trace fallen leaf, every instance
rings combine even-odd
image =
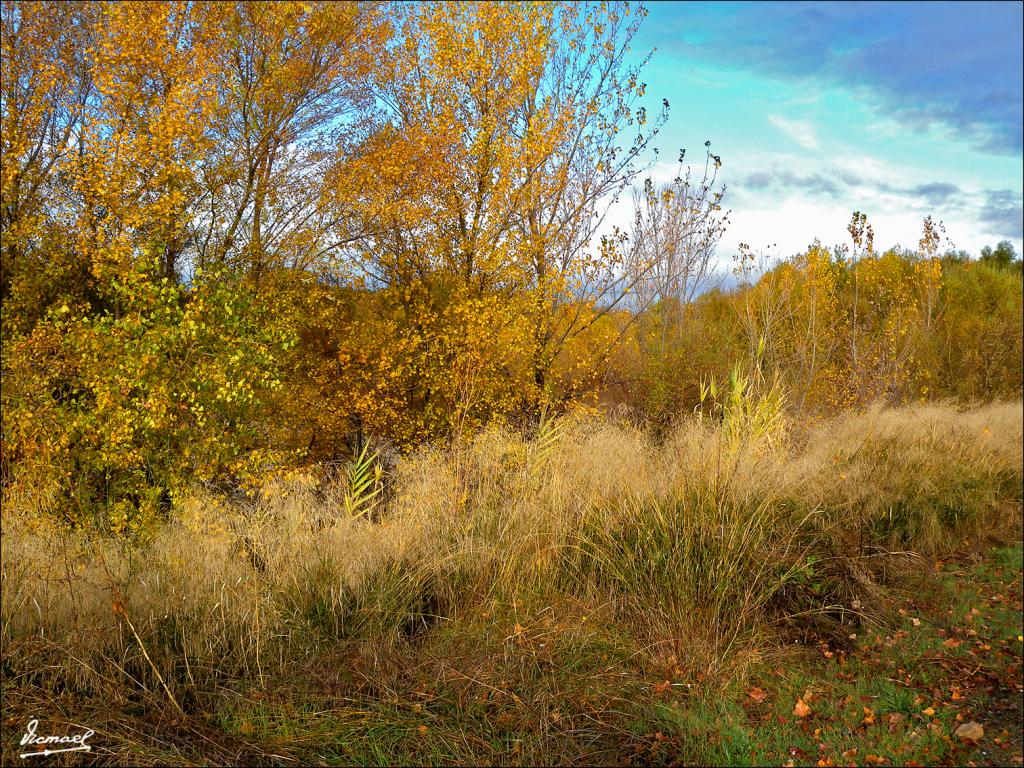
[[[865,756],[865,760],[869,763],[876,765],[883,765],[888,762],[887,759],[878,755],[870,754]]]
[[[935,712],[934,708],[930,707],[928,707],[922,711],[922,715],[923,714],[928,717],[932,717],[935,713]]]
[[[748,691],[748,697],[757,703],[763,703],[767,697],[767,693],[763,690],[755,686]]]
[[[942,643],[943,646],[949,648],[955,648],[961,645],[962,641],[958,639],[954,638],[949,638]]]
[[[798,697],[794,706],[793,713],[796,717],[803,718],[807,716],[811,713],[811,709],[804,701],[802,697]]]
[[[965,742],[976,742],[981,740],[984,736],[984,727],[977,722],[971,721],[962,724],[955,729],[954,735]]]
[[[422,734],[426,734],[428,731],[428,726],[424,725],[420,725],[417,730],[422,736]]]
[[[239,728],[240,732],[246,735],[250,735],[254,733],[255,729],[253,724],[249,721],[243,721]]]

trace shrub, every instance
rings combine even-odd
[[[172,496],[196,482],[229,479],[237,483],[257,481],[272,455],[263,438],[261,407],[267,394],[277,386],[276,357],[291,342],[282,328],[264,320],[260,306],[243,281],[210,272],[188,287],[144,274],[110,286],[113,309],[98,314],[85,305],[57,307],[26,336],[4,343],[3,432],[6,497],[15,494],[70,524],[98,524],[114,532],[136,529],[160,510],[167,511]]]

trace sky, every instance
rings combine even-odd
[[[706,139],[721,160],[731,224],[719,248],[719,258],[729,256],[740,242],[782,258],[804,250],[816,237],[827,245],[848,241],[846,227],[854,210],[866,212],[875,231],[875,248],[917,247],[925,215],[944,222],[951,246],[977,254],[981,247],[1007,238],[1024,252],[1022,216],[1022,50],[1022,2],[796,3],[711,3],[653,2],[631,49],[634,62],[654,51],[640,78],[646,84],[650,114],[663,98],[670,102],[670,118],[655,141],[662,160],[644,174],[665,182],[676,175],[678,150],[686,147],[688,161],[702,159]],[[625,195],[613,217],[629,221]]]

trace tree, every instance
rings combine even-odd
[[[1004,269],[1013,267],[1019,269],[1021,262],[1016,253],[1012,242],[1008,240],[1002,240],[994,248],[990,246],[986,246],[981,249],[980,260],[985,263]]]
[[[0,42],[3,66],[0,90],[0,231],[3,243],[0,264],[0,294],[4,333],[26,332],[53,303],[88,294],[88,265],[75,250],[66,214],[75,197],[68,165],[83,148],[86,109],[94,100],[93,68],[89,52],[99,7],[91,3],[4,2],[0,8]]]
[[[533,342],[532,363],[535,387],[545,391],[552,363],[572,339],[586,332],[607,313],[614,311],[628,296],[642,275],[624,268],[624,234],[616,231],[594,243],[609,208],[643,171],[638,161],[667,118],[668,100],[650,121],[640,101],[647,91],[641,77],[646,60],[635,66],[627,65],[626,54],[647,11],[641,3],[558,3],[548,23],[551,44],[543,67],[534,80],[518,120],[525,134],[534,124],[546,125],[553,138],[527,167],[524,188],[527,204],[518,222],[529,246],[530,284],[533,290]],[[610,349],[607,345],[594,359],[600,365]],[[624,135],[628,128],[637,131],[631,139]]]
[[[720,160],[708,150],[702,176],[698,181],[693,181],[690,168],[683,170],[681,153],[679,171],[671,183],[656,188],[648,177],[642,190],[634,190],[635,215],[630,238],[627,270],[635,276],[633,311],[640,312],[659,303],[662,326],[660,345],[663,353],[670,326],[682,330],[682,308],[691,303],[706,285],[712,269],[712,258],[729,219],[721,205],[726,189],[716,185]]]
[[[198,163],[202,192],[193,199],[188,213],[189,231],[181,247],[193,265],[225,264],[251,272],[258,279],[266,270],[281,266],[328,272],[341,244],[334,238],[335,214],[323,189],[339,148],[350,146],[372,119],[372,97],[363,83],[381,53],[389,28],[378,6],[365,3],[293,2],[257,3],[241,2],[227,5],[222,25],[223,44],[213,51],[217,108],[208,128],[208,150]]]
[[[217,53],[224,40],[221,30],[229,5],[173,2],[74,6],[4,4],[4,26],[16,79],[4,78],[4,133],[3,240],[14,252],[14,270],[3,305],[3,452],[5,485],[34,488],[71,523],[104,521],[116,531],[166,505],[170,494],[198,478],[230,477],[240,481],[266,447],[259,421],[262,396],[277,386],[276,361],[290,334],[264,315],[261,300],[240,277],[222,273],[194,274],[189,286],[177,281],[176,259],[190,232],[189,204],[203,195],[200,165],[210,145],[210,132],[216,110]],[[59,40],[67,69],[48,70],[34,59],[34,40],[46,55]],[[53,264],[70,263],[51,290],[29,290],[54,277]]]
[[[646,114],[635,106],[645,87],[623,57],[642,15],[625,4],[516,4],[439,2],[395,6],[396,40],[385,63],[373,74],[373,88],[388,117],[349,154],[341,158],[332,176],[341,225],[339,240],[347,240],[353,281],[390,296],[390,309],[417,343],[420,360],[442,360],[437,380],[418,374],[407,386],[410,411],[452,400],[450,386],[506,409],[552,397],[567,397],[581,379],[562,380],[556,393],[548,374],[569,343],[622,301],[629,278],[621,271],[622,255],[614,242],[594,243],[603,208],[636,177],[636,160],[649,139]],[[476,318],[486,312],[483,327],[497,331],[480,337],[457,318]],[[623,149],[621,133],[630,125],[642,131]],[[526,337],[519,331],[525,317],[533,328]],[[528,358],[528,377],[523,377],[522,356]],[[475,362],[445,356],[464,353]]]

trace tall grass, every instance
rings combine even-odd
[[[380,649],[413,642],[440,630],[451,636],[500,609],[518,626],[519,612],[572,604],[578,613],[630,637],[640,653],[676,657],[714,668],[741,646],[768,638],[785,619],[834,607],[855,617],[866,614],[874,570],[836,565],[868,562],[893,550],[935,553],[978,537],[1009,539],[1019,534],[1022,491],[1022,405],[1014,402],[965,411],[939,406],[848,415],[813,429],[744,434],[736,419],[692,418],[658,442],[641,427],[582,414],[544,423],[533,439],[495,428],[447,449],[427,449],[398,463],[387,499],[376,497],[374,515],[353,514],[352,478],[325,490],[312,475],[270,484],[252,505],[198,494],[183,503],[167,526],[134,543],[64,529],[19,508],[15,498],[3,506],[1,611],[5,676],[39,688],[108,695],[157,704],[171,698],[187,711],[203,707],[203,696],[234,679],[258,686],[346,643]],[[775,423],[756,408],[758,424]]]

